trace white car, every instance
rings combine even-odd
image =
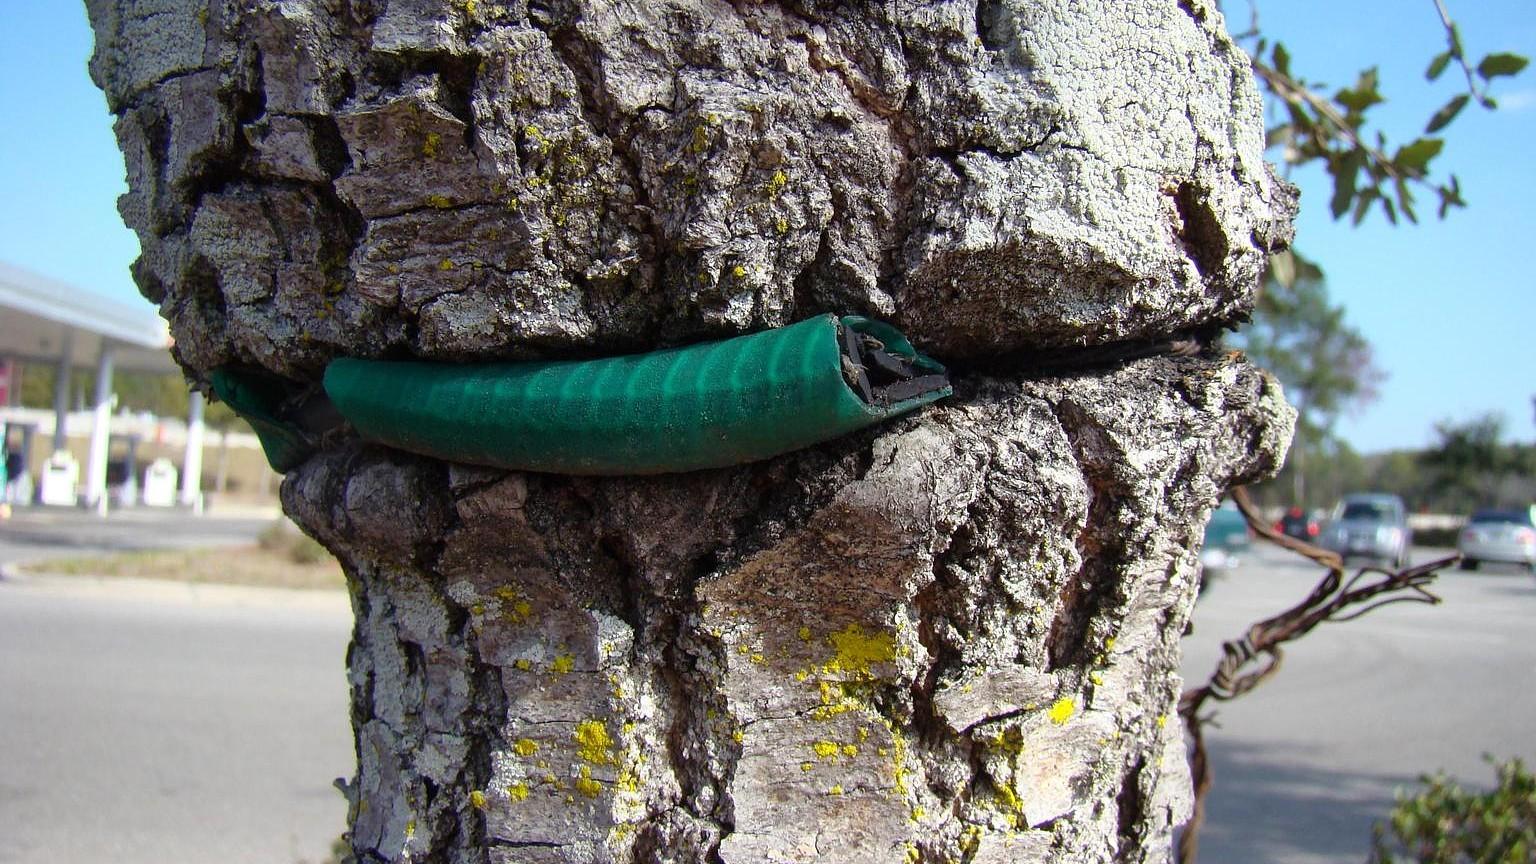
[[[1474,570],[1483,562],[1499,562],[1521,564],[1536,573],[1536,525],[1533,521],[1532,508],[1511,510],[1480,510],[1473,515],[1458,537],[1458,550],[1462,556],[1461,569]]]
[[[1406,521],[1406,509],[1399,496],[1379,493],[1357,493],[1344,496],[1333,512],[1331,521],[1319,534],[1320,545],[1346,558],[1361,557],[1376,560],[1389,567],[1400,569],[1407,567],[1413,534]]]

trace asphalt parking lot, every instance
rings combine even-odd
[[[5,864],[111,861],[115,864],[173,864],[214,861],[236,864],[296,864],[323,861],[344,826],[345,802],[331,782],[354,771],[344,661],[351,625],[349,601],[342,591],[297,591],[147,580],[22,576],[13,572],[0,581],[0,821],[6,828],[0,859]],[[83,511],[24,509],[0,525],[0,563],[151,548],[249,544],[277,515],[275,511],[197,517],[173,511],[119,511],[104,519]]]
[[[1489,787],[1494,777],[1482,754],[1536,761],[1536,644],[1529,638],[1536,621],[1536,577],[1517,567],[1486,567],[1475,573],[1445,570],[1432,590],[1444,599],[1440,605],[1400,604],[1382,608],[1354,621],[1324,624],[1286,650],[1283,666],[1275,676],[1242,699],[1216,705],[1219,725],[1206,733],[1216,776],[1201,844],[1201,862],[1245,864],[1357,864],[1366,858],[1373,822],[1387,816],[1396,788],[1411,787],[1420,774],[1443,769],[1469,786]],[[1190,685],[1204,681],[1218,660],[1221,642],[1302,599],[1322,574],[1319,567],[1273,547],[1256,544],[1239,567],[1217,580],[1197,604],[1193,633],[1185,638],[1182,674]],[[1450,554],[1450,550],[1415,549],[1414,564]]]
[[[354,770],[343,661],[352,619],[345,594],[79,578],[13,577],[0,584],[0,823],[8,826],[0,857],[5,864],[108,860],[115,864],[319,862],[343,825],[345,805],[330,781]],[[1492,782],[1483,753],[1536,760],[1536,643],[1529,638],[1536,615],[1536,577],[1513,567],[1445,572],[1436,588],[1443,604],[1390,606],[1353,622],[1326,624],[1289,649],[1281,672],[1245,698],[1216,706],[1219,725],[1206,733],[1216,774],[1200,860],[1217,864],[1314,864],[1364,861],[1373,822],[1387,815],[1394,791],[1439,768],[1474,786]],[[225,518],[120,512],[104,522],[89,513],[25,513],[0,527],[0,564],[20,557],[180,545],[248,542],[271,520],[262,514]],[[1222,642],[1304,597],[1319,576],[1318,568],[1279,550],[1257,545],[1236,569],[1215,581],[1196,607],[1193,632],[1184,639],[1186,682],[1203,681],[1215,664]],[[1415,550],[1418,561],[1444,552]]]

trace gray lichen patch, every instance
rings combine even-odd
[[[469,126],[450,111],[441,77],[420,75],[401,84],[401,92],[381,104],[357,108],[337,114],[337,126],[349,152],[350,166],[335,183],[340,196],[367,221],[426,208],[444,209],[492,200],[494,173],[479,169],[475,153],[465,144]]]

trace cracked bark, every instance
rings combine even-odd
[[[1208,4],[1023,2],[745,3],[474,2],[447,0],[89,0],[98,42],[91,69],[115,113],[130,184],[120,208],[144,246],[134,276],[171,322],[178,357],[192,382],[233,363],[311,383],[333,356],[414,356],[447,360],[598,355],[752,331],[827,311],[866,313],[898,323],[924,349],[964,370],[949,403],[885,427],[757,465],[671,477],[586,479],[487,471],[340,441],[287,476],[284,508],[343,561],[358,620],[348,663],[359,766],[348,788],[353,853],[363,862],[1163,861],[1190,794],[1175,711],[1178,640],[1191,608],[1202,523],[1222,490],[1274,470],[1293,420],[1275,384],[1240,358],[1213,352],[1072,370],[1062,350],[1108,350],[1214,331],[1247,315],[1265,252],[1287,240],[1293,200],[1263,165],[1259,102],[1243,57]],[[1028,377],[1035,359],[1050,359],[1058,377]]]

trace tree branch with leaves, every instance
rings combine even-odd
[[[1247,42],[1254,72],[1281,118],[1267,129],[1267,142],[1287,168],[1320,161],[1334,182],[1330,210],[1336,220],[1348,214],[1358,226],[1375,207],[1394,225],[1401,218],[1418,222],[1414,189],[1428,189],[1438,197],[1437,215],[1444,219],[1451,209],[1467,206],[1455,173],[1438,180],[1431,175],[1431,163],[1444,152],[1445,138],[1439,137],[1473,101],[1488,111],[1498,107],[1491,91],[1496,79],[1518,75],[1528,64],[1528,57],[1506,52],[1487,53],[1474,65],[1469,58],[1458,27],[1441,0],[1435,0],[1435,7],[1446,34],[1447,48],[1430,60],[1424,76],[1433,83],[1454,63],[1465,72],[1466,88],[1430,114],[1421,133],[1394,149],[1384,131],[1371,126],[1371,109],[1384,102],[1377,66],[1362,69],[1352,86],[1339,88],[1329,95],[1326,86],[1309,80],[1292,70],[1291,55],[1282,41],[1271,42],[1258,33],[1256,11],[1254,26],[1239,38]]]

